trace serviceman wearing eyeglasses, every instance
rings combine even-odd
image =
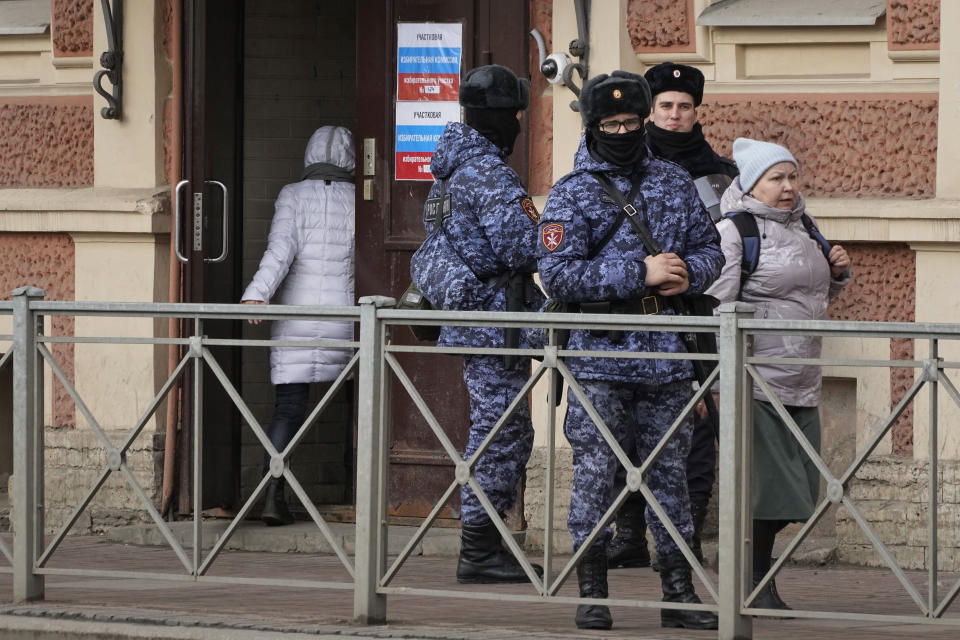
[[[621,70],[588,79],[578,100],[585,133],[574,160],[574,170],[554,184],[540,222],[539,273],[548,296],[589,313],[674,314],[667,298],[684,293],[702,293],[719,275],[725,260],[714,225],[705,213],[690,175],[677,165],[649,155],[644,139],[643,121],[651,109],[651,95],[644,77]],[[692,396],[692,364],[684,359],[602,358],[565,358],[578,383],[621,447],[642,459],[647,459]],[[575,548],[580,549],[615,498],[615,475],[621,463],[576,394],[569,394],[564,430],[573,451],[574,478],[568,521]],[[688,545],[693,532],[686,486],[685,465],[693,425],[688,417],[666,442],[643,480]],[[567,349],[589,351],[681,353],[687,351],[677,332],[629,330],[607,331],[572,329]],[[660,562],[664,602],[699,603],[691,579],[691,568],[676,542],[648,507],[647,518]],[[577,571],[581,598],[608,598],[606,546],[612,535],[606,526],[582,556]],[[717,629],[717,615],[706,611],[662,609],[661,624],[665,627]],[[610,629],[613,623],[607,605],[581,604],[574,619],[579,628]],[[647,252],[635,225],[626,221],[628,214],[640,219],[663,252]]]

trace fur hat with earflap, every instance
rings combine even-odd
[[[579,97],[579,108],[584,126],[588,128],[597,124],[602,118],[619,113],[637,113],[643,120],[649,116],[652,103],[649,86],[643,76],[633,73],[615,69],[610,75],[602,74],[592,77],[584,84]]]
[[[513,109],[514,111],[525,110],[529,103],[529,81],[524,78],[518,78],[510,68],[499,65],[486,65],[472,69],[467,73],[460,85],[459,103],[465,108],[484,109]]]
[[[515,142],[520,132],[520,124],[516,113],[525,110],[529,103],[529,81],[523,78],[518,78],[509,68],[498,65],[485,65],[471,70],[466,75],[460,85],[459,103],[464,107],[464,123],[474,129],[496,146],[503,157],[507,157],[512,153]]]

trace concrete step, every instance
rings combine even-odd
[[[233,533],[224,549],[234,551],[276,552],[285,553],[332,553],[333,549],[318,527],[311,522],[301,521],[282,527],[268,527],[257,521],[244,521]],[[430,528],[414,548],[412,555],[425,556],[454,557],[459,554],[459,528],[434,527]],[[837,563],[837,546],[835,538],[819,537],[807,537],[791,558],[789,563],[804,565],[824,565]],[[125,544],[147,546],[168,546],[157,526],[144,524],[111,528],[105,534],[106,540]],[[355,529],[353,523],[328,523],[334,541],[350,556],[355,553]],[[399,554],[416,533],[416,526],[392,525],[388,529],[388,554]],[[202,536],[204,549],[210,549],[226,531],[230,521],[223,519],[205,519],[203,523]],[[167,522],[175,539],[185,548],[193,548],[193,523],[189,521]],[[774,557],[779,556],[801,525],[791,525],[778,536],[774,550]],[[717,540],[708,538],[703,543],[706,566],[717,569]],[[514,538],[523,549],[525,538],[524,532],[515,532]],[[540,550],[532,550],[531,554],[536,555]],[[652,540],[647,539],[652,548]]]
[[[269,552],[333,553],[333,549],[321,531],[313,522],[299,521],[291,525],[279,527],[269,527],[257,521],[245,521],[238,526],[224,547],[229,550]],[[459,528],[430,528],[414,548],[413,555],[444,556],[456,556],[459,552]],[[111,528],[104,535],[110,541],[133,545],[166,546],[167,542],[157,526],[144,524]],[[351,523],[328,523],[328,527],[334,540],[349,556],[355,552],[355,526]],[[417,529],[412,526],[391,525],[388,529],[388,554],[398,554],[413,537]],[[224,534],[230,523],[226,519],[206,519],[202,524],[203,547],[209,550]],[[182,546],[193,548],[193,523],[189,521],[167,522],[174,537]],[[514,534],[519,544],[523,545],[523,533]]]

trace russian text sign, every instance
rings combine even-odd
[[[395,115],[395,180],[434,180],[429,167],[437,142],[447,123],[460,121],[460,108],[458,103],[462,49],[462,25],[458,23],[397,23],[397,92]]]
[[[398,102],[396,106],[396,172],[396,180],[434,180],[429,168],[431,158],[436,148],[437,142],[448,121],[459,121],[460,110],[457,102],[424,103],[420,102]]]
[[[462,50],[461,41],[461,25],[457,23],[450,24],[430,23],[398,23],[398,48],[397,101],[457,101],[459,92],[460,66]]]

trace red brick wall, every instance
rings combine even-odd
[[[164,103],[163,114],[163,139],[164,161],[164,173],[169,184],[174,185],[180,177],[173,174],[173,155],[175,147],[175,136],[180,132],[174,131],[174,105],[172,96],[168,96]],[[167,61],[171,66],[170,74],[173,74],[172,66],[175,54],[173,47],[173,29],[180,27],[173,24],[173,4],[180,0],[163,0],[160,9],[160,20],[159,24],[161,49],[165,54]]]
[[[629,0],[627,10],[627,28],[634,51],[641,53],[664,52],[695,52],[695,15],[692,0]]]
[[[858,243],[844,245],[851,257],[855,277],[849,286],[831,302],[828,312],[829,319],[859,321],[910,322],[915,320],[916,292],[916,253],[905,244],[895,243]],[[893,453],[912,456],[913,438],[913,405],[910,405],[894,426],[892,434]],[[891,408],[901,400],[914,381],[914,370],[907,368],[893,368],[890,375],[891,395]],[[913,340],[908,339],[891,339],[890,344],[890,358],[911,360],[914,356]]]
[[[539,53],[537,47],[531,42],[529,70],[531,81],[531,93],[528,120],[530,141],[529,148],[529,193],[536,195],[548,194],[553,182],[552,168],[553,134],[553,96],[543,94],[548,90],[549,84],[539,69]],[[545,41],[547,53],[553,52],[552,33],[552,0],[533,0],[530,4],[530,26],[539,30]],[[575,97],[565,89],[561,89],[571,100]]]

